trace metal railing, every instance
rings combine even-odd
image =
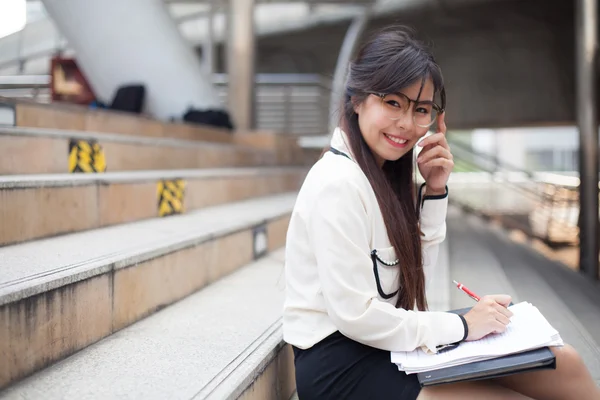
[[[455,160],[455,170],[449,184],[452,188],[452,200],[462,207],[489,217],[498,219],[506,225],[520,230],[531,236],[542,240],[550,246],[571,245],[578,245],[579,191],[579,180],[574,177],[555,174],[528,171],[498,160],[495,156],[475,151],[467,144],[449,140]]]
[[[331,81],[318,74],[258,74],[256,78],[255,95],[256,100],[255,111],[256,128],[262,130],[270,130],[289,135],[326,135],[329,112],[329,102],[331,87]],[[227,94],[227,74],[215,74],[213,81],[218,90],[223,105],[226,106]]]
[[[260,130],[268,130],[291,135],[306,135],[310,136],[326,134],[329,114],[329,102],[331,87],[331,81],[318,74],[257,74],[256,79],[255,96],[256,100],[255,111],[256,128]],[[18,98],[30,98],[43,102],[50,102],[50,77],[46,75],[21,75],[0,77],[0,96]],[[217,89],[222,105],[226,108],[227,98],[227,74],[214,74],[213,82]]]

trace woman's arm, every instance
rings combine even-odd
[[[371,225],[361,197],[360,188],[350,180],[340,179],[330,181],[324,184],[315,197],[315,201],[307,216],[307,227],[311,245],[315,255],[328,314],[341,333],[359,342],[379,348],[392,351],[410,351],[423,345],[435,353],[437,345],[460,341],[464,335],[464,328],[461,320],[457,315],[443,312],[417,312],[410,310],[398,309],[391,304],[379,299],[373,274],[369,243]],[[430,222],[426,219],[432,217],[426,217],[425,226]],[[431,231],[432,235],[440,233]]]
[[[420,187],[418,199],[420,220],[420,227],[422,234],[421,238],[423,258],[423,265],[427,282],[431,279],[432,274],[434,274],[438,259],[440,245],[444,240],[446,236],[446,220],[448,201],[448,193],[447,188],[444,194],[428,195],[424,184]]]

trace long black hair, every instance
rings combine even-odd
[[[358,164],[369,179],[378,201],[386,226],[388,236],[400,261],[400,270],[399,279],[400,289],[396,307],[411,309],[416,305],[419,310],[427,310],[419,221],[416,210],[413,149],[396,161],[386,161],[381,169],[378,165],[373,154],[361,134],[355,107],[366,99],[368,92],[396,93],[416,82],[421,82],[421,91],[426,80],[431,79],[434,86],[434,93],[440,93],[442,100],[442,108],[445,108],[445,95],[442,73],[433,56],[423,44],[415,39],[413,31],[403,26],[391,26],[377,33],[360,48],[355,59],[350,64],[346,89],[340,117],[340,126],[348,136],[349,144]]]

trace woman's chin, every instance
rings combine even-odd
[[[407,154],[410,149],[410,148],[406,149],[402,149],[402,150],[395,149],[391,151],[388,151],[380,153],[379,157],[385,160],[386,161],[397,161],[401,158]]]

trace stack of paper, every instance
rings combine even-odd
[[[434,370],[494,358],[547,346],[561,346],[563,342],[559,334],[549,323],[536,307],[529,303],[524,302],[508,307],[514,313],[506,331],[500,334],[491,334],[480,340],[476,341],[462,342],[457,348],[436,354],[428,354],[420,349],[410,352],[391,352],[391,361],[398,365],[399,369],[409,374]]]

